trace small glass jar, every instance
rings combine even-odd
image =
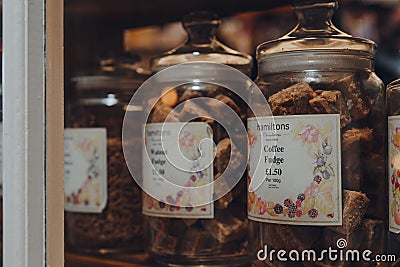
[[[139,187],[131,176],[125,162],[122,148],[121,133],[123,119],[126,112],[136,112],[139,117],[143,107],[128,108],[128,104],[134,92],[150,74],[136,66],[136,58],[124,55],[120,57],[100,59],[100,70],[93,73],[72,78],[76,94],[74,102],[69,104],[69,115],[66,120],[70,128],[65,129],[65,237],[67,248],[81,252],[98,253],[107,253],[138,250],[143,250],[142,240],[141,191]],[[139,124],[134,132],[138,136],[132,136],[130,141],[134,143],[135,164],[141,167],[141,130]]]
[[[324,0],[294,1],[294,8],[299,23],[290,33],[279,39],[261,44],[257,49],[259,68],[257,83],[268,101],[270,110],[264,116],[248,118],[248,126],[250,141],[249,178],[249,244],[255,266],[337,266],[342,263],[351,266],[366,266],[364,261],[357,262],[341,257],[336,261],[321,253],[330,247],[344,253],[351,249],[362,251],[369,249],[375,255],[385,252],[385,232],[387,220],[387,207],[385,169],[385,139],[386,133],[383,83],[374,72],[374,57],[376,46],[372,41],[350,36],[340,31],[332,25],[331,18],[337,6],[337,1]],[[302,261],[302,250],[313,250],[320,259],[316,261],[309,255]],[[280,261],[272,251],[284,250],[287,262]],[[291,250],[300,252],[300,261],[296,253],[290,260],[288,255]],[[378,262],[367,266],[378,266]]]
[[[389,202],[389,220],[388,249],[389,254],[399,256],[400,254],[400,159],[400,92],[400,80],[398,79],[393,81],[387,86],[386,97],[388,120],[388,180],[389,188],[388,186]],[[400,263],[400,259],[397,258],[396,261],[389,266],[396,266]]]
[[[246,100],[230,89],[212,82],[198,81],[196,74],[189,78],[178,86],[170,87],[165,81],[165,89],[150,106],[151,111],[146,126],[146,142],[149,155],[154,151],[165,149],[157,146],[149,137],[153,133],[162,131],[162,126],[172,132],[186,122],[185,134],[179,138],[183,153],[190,155],[198,153],[195,144],[199,136],[207,137],[213,140],[216,145],[215,163],[201,171],[190,174],[179,173],[179,179],[188,180],[183,189],[176,192],[162,191],[166,194],[156,199],[149,195],[144,195],[143,206],[147,231],[148,250],[157,262],[163,265],[180,265],[241,266],[248,263],[247,240],[246,197],[246,174],[247,136],[245,131],[234,138],[223,127],[232,118],[224,117],[223,108],[218,103],[229,107],[239,119],[239,124],[244,127],[246,116]],[[251,82],[244,74],[251,75],[252,67],[252,58],[229,48],[220,43],[215,37],[220,21],[215,14],[207,12],[195,12],[184,17],[183,26],[188,35],[187,41],[182,45],[152,60],[152,71],[163,73],[164,68],[187,62],[210,62],[228,65],[236,69],[234,75],[243,77]],[[206,195],[212,199],[203,206],[193,205],[194,194],[188,192],[187,188],[197,186],[206,181],[210,183],[214,181],[227,187],[232,186],[232,190],[222,193],[216,198],[211,195]],[[230,176],[239,181],[234,187],[223,176],[230,158],[236,163]],[[146,173],[142,177],[154,188],[161,186],[149,181],[160,180],[149,172],[151,165],[143,168]],[[215,65],[187,67],[200,75],[204,71],[210,71]],[[167,80],[179,83],[173,76],[165,75]],[[217,187],[214,187],[214,194],[219,194]],[[173,172],[168,166],[166,172]],[[217,123],[216,117],[223,118]],[[240,151],[238,147],[246,148]],[[238,170],[243,166],[243,171]]]

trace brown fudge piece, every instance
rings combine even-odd
[[[319,94],[309,101],[310,104],[317,114],[321,114],[325,113],[330,114],[340,114],[340,120],[341,128],[345,127],[351,122],[351,118],[343,97],[341,91],[321,91],[323,92],[318,92]]]
[[[360,191],[361,189],[361,179],[362,181],[361,168],[360,163],[355,163],[352,167],[351,162],[347,162],[344,164],[343,171],[343,175],[342,180],[344,189],[355,191]]]
[[[354,119],[359,119],[363,118],[368,115],[371,109],[371,104],[368,98],[363,94],[362,90],[363,90],[361,82],[357,75],[352,75],[342,79],[338,81],[338,85],[340,89],[343,93],[346,101],[347,106],[350,112],[351,117]]]
[[[216,96],[215,95],[215,99],[222,102],[223,103],[227,105],[231,108],[237,113],[239,114],[240,113],[240,109],[236,103],[230,98],[227,96],[220,94]]]
[[[291,231],[293,231],[295,238],[297,238],[300,246],[301,243],[304,248],[304,249],[317,247],[316,246],[316,244],[319,244],[321,240],[320,241],[322,234],[322,228],[320,227],[308,226],[294,226],[297,228],[292,228]]]
[[[217,169],[219,173],[221,173],[225,170],[228,165],[229,160],[231,153],[231,139],[229,138],[225,138],[218,142],[217,147],[217,151],[215,155],[215,166]]]
[[[179,97],[178,102],[179,103],[181,103],[187,100],[194,98],[200,97],[202,96],[200,92],[195,90],[185,90],[181,96]]]
[[[305,114],[309,114],[313,112],[309,102],[313,97],[313,91],[311,87],[306,83],[297,83],[272,95],[268,98],[268,102],[270,105],[273,115],[282,115]]]
[[[207,231],[194,228],[190,228],[183,236],[180,248],[180,254],[187,256],[198,256],[202,254],[207,255],[213,254],[213,249],[218,245],[218,241],[215,240]]]
[[[296,249],[301,249],[301,250],[313,248],[315,243],[319,240],[321,236],[321,232],[322,228],[320,227],[304,226],[280,225],[276,225],[275,231],[279,234],[280,241],[284,244],[284,248],[289,250]]]
[[[343,190],[343,203],[342,222],[342,226],[334,226],[328,227],[331,229],[340,233],[345,234],[349,234],[353,232],[361,222],[364,216],[368,206],[369,200],[365,194],[360,192],[347,190]]]
[[[364,170],[362,186],[361,191],[367,194],[368,198],[372,200],[368,207],[366,214],[368,218],[374,218],[385,219],[387,215],[387,204],[385,204],[387,201],[387,194],[383,193],[387,191],[385,180],[386,179],[385,170],[386,166],[385,161],[383,154],[369,153],[364,161],[363,166]]]
[[[218,94],[213,99],[206,102],[211,114],[213,114],[213,117],[221,123],[228,124],[234,123],[236,119],[225,110],[231,108],[242,120],[245,118],[246,114],[246,110],[241,111],[237,104],[230,98],[229,97],[224,95]]]
[[[372,129],[367,128],[359,129],[354,128],[344,132],[342,135],[342,165],[343,175],[342,179],[344,188],[347,189],[357,191],[361,190],[361,181],[363,177],[362,168],[362,152],[368,150],[372,141],[373,137],[373,133]]]
[[[218,95],[223,95],[227,96],[231,98],[235,95],[231,90],[224,87],[213,84],[208,84],[207,87],[207,97],[214,98]]]
[[[217,203],[216,208],[221,209],[226,209],[233,200],[233,196],[230,190],[229,192],[222,197],[218,199],[216,205]]]
[[[367,143],[372,141],[373,137],[373,130],[369,128],[358,129],[354,128],[343,133],[342,138],[342,150],[345,151],[350,150],[354,150],[354,146],[360,147],[364,147]],[[359,155],[359,152],[355,154]]]
[[[152,250],[155,251],[161,251],[166,254],[175,254],[177,249],[178,241],[177,237],[170,236],[161,231],[157,231],[155,236],[154,239],[152,246]]]
[[[221,243],[226,243],[235,240],[240,240],[246,237],[247,233],[247,224],[248,224],[247,220],[241,221],[228,213],[220,212],[212,220],[206,219],[202,220],[202,226],[210,232],[214,239],[218,240]]]
[[[146,219],[145,223],[150,226],[150,228],[156,232],[163,231],[165,231],[166,227],[165,219],[161,218],[153,217],[145,217]]]
[[[263,234],[266,240],[262,240],[262,243],[268,245],[268,247],[272,247],[277,250],[283,249],[289,251],[293,249],[300,250],[309,249],[314,248],[321,237],[322,229],[321,227],[303,226],[299,226],[279,224],[269,224],[264,227],[266,232]]]
[[[180,219],[172,218],[171,219],[167,218],[162,218],[152,217],[148,219],[147,219],[146,223],[156,232],[165,232],[172,236],[178,237],[182,235],[186,231],[187,227],[184,221]]]
[[[213,139],[216,144],[223,139],[228,138],[229,136],[225,129],[222,125],[218,123],[214,123],[212,126],[213,134]]]
[[[390,90],[390,95],[388,95],[388,113],[391,115],[400,115],[400,91],[398,90],[392,90],[391,92]]]
[[[232,202],[235,198],[226,180],[222,177],[220,173],[217,173],[214,177],[214,196],[216,197],[220,197],[216,200],[215,207],[218,209],[226,209]]]
[[[150,123],[158,123],[165,122],[168,117],[168,122],[179,122],[179,115],[174,111],[172,111],[172,108],[161,103],[157,103],[154,107],[150,115],[149,120]],[[168,115],[172,112],[173,112],[169,117]]]
[[[243,160],[243,156],[234,144],[232,145],[230,138],[225,138],[220,141],[217,145],[217,149],[214,163],[217,170],[220,173],[224,172],[227,167],[229,163],[230,159],[231,159],[231,164],[232,166],[230,170],[231,171],[235,170],[241,165]],[[232,160],[231,158],[231,154],[232,156]]]
[[[213,121],[212,117],[209,112],[205,109],[207,107],[203,107],[191,100],[188,100],[184,102],[184,104],[180,113],[180,117],[181,121],[187,121],[195,119],[198,120],[205,122],[209,124],[213,124],[214,120]]]
[[[170,218],[168,219],[163,219],[169,223],[166,223],[166,232],[172,236],[179,238],[180,237],[184,234],[187,228],[186,224],[185,223],[182,219],[178,218]]]
[[[363,241],[360,247],[364,250],[368,249],[372,251],[376,254],[381,254],[384,252],[383,250],[385,242],[385,234],[384,234],[386,229],[384,225],[383,221],[377,220],[368,219],[364,219],[361,225],[363,232],[362,237],[363,235]]]
[[[368,185],[366,181],[365,183],[364,181],[362,190],[366,192],[366,191],[370,191],[367,194],[368,198],[372,200],[371,201],[367,208],[366,215],[367,217],[381,219],[385,219],[388,213],[387,212],[388,207],[387,206],[386,201],[387,203],[387,194],[383,193],[385,192],[385,188],[384,183],[376,183],[378,184],[374,186],[372,185]],[[381,176],[376,178],[380,180],[384,179],[384,176]]]
[[[190,227],[195,224],[198,220],[199,219],[195,219],[185,218],[183,219],[182,219],[186,226],[189,227]]]
[[[238,200],[242,199],[243,200],[247,200],[247,195],[245,194],[244,196],[242,192],[247,192],[248,187],[247,186],[247,179],[248,175],[247,174],[247,169],[246,171],[242,176],[241,180],[231,189],[234,199]]]
[[[214,181],[214,196],[219,197],[217,201],[216,202],[216,207],[219,209],[226,209],[233,200],[233,196],[228,184],[225,180],[224,178],[220,178],[221,174],[219,173],[214,176],[215,183]],[[224,195],[225,192],[229,192],[225,194]]]
[[[346,249],[359,249],[363,241],[363,226],[362,228],[360,224],[352,233],[346,234],[342,234],[327,228],[323,230],[323,240],[324,248],[328,248],[330,246],[334,248],[336,248],[337,240],[342,238],[346,239],[347,243],[347,245]]]
[[[234,201],[230,203],[228,207],[228,211],[235,217],[241,220],[243,220],[247,218],[247,209],[243,208],[246,206],[246,199],[242,200],[243,201],[235,199],[234,200]]]

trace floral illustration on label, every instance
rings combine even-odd
[[[390,231],[397,233],[400,232],[400,117],[396,116],[397,117],[389,117],[389,165],[389,175],[390,179],[389,184],[389,203],[390,219],[389,221]]]
[[[248,132],[248,142],[250,147],[253,147],[255,144],[257,140],[257,136],[249,131]]]
[[[72,192],[68,195],[66,195],[66,203],[72,203],[76,205],[83,203],[86,205],[93,203],[97,206],[100,206],[100,189],[98,180],[99,172],[99,158],[97,146],[97,140],[92,140],[85,138],[78,139],[76,143],[76,149],[82,153],[86,158],[88,163],[88,167],[86,173],[86,179],[81,186],[76,192]]]
[[[259,137],[263,136],[265,141],[263,145],[261,157],[265,160],[255,167],[250,154],[248,183],[249,181],[248,206],[249,218],[257,220],[281,223],[306,224],[315,222],[317,224],[339,224],[341,219],[340,201],[341,197],[340,189],[340,163],[338,159],[340,144],[337,139],[339,135],[337,126],[338,120],[334,116],[324,122],[322,117],[300,116],[282,117],[274,117],[276,125],[284,120],[286,127],[280,127],[284,130],[270,130],[278,127],[260,127],[259,123],[268,126],[272,122],[270,118],[249,121],[250,128],[249,136],[254,135]],[[255,174],[265,179],[258,188],[252,188],[251,181]],[[307,166],[300,165],[299,159],[307,162]],[[258,148],[262,144],[254,144],[251,150]],[[318,122],[313,122],[318,118]]]
[[[105,129],[100,129],[100,134],[96,136],[95,128],[85,131],[85,129],[66,129],[65,148],[65,160],[66,164],[65,171],[65,202],[66,210],[78,212],[100,212],[104,207],[106,200],[106,173],[105,175],[106,155],[104,149],[106,141],[105,138]]]
[[[200,141],[205,138],[212,138],[212,130],[206,123],[188,123],[179,134],[178,140],[179,144],[180,152],[189,160],[189,164],[185,170],[180,170],[171,164],[166,157],[171,152],[161,145],[160,140],[156,138],[151,141],[148,134],[146,137],[147,151],[151,162],[157,162],[157,160],[165,160],[165,165],[157,169],[157,173],[150,174],[151,167],[148,161],[144,161],[145,181],[145,187],[156,191],[158,197],[154,198],[146,193],[143,196],[143,213],[147,215],[167,217],[176,217],[183,218],[188,217],[213,218],[212,192],[209,192],[206,188],[198,190],[191,190],[191,188],[204,186],[210,183],[213,178],[213,172],[212,167],[202,168],[202,163],[201,158],[206,157],[212,159],[213,151],[200,151]],[[166,182],[161,181],[158,175],[174,176],[178,184],[182,185],[181,190],[176,190],[168,186]],[[182,125],[181,123],[167,123],[165,127],[167,132],[173,136],[173,132],[180,129]],[[147,124],[146,133],[161,128],[162,124]],[[155,151],[162,151],[156,155]]]

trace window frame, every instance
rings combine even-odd
[[[63,89],[63,0],[4,0],[2,5],[3,21],[3,130],[3,257],[3,266],[25,267],[30,266],[64,266],[63,227]]]

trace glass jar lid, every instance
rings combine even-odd
[[[258,46],[257,51],[257,60],[262,61],[270,57],[296,53],[320,54],[324,53],[333,54],[365,56],[372,59],[376,50],[376,44],[372,41],[366,39],[354,37],[341,31],[334,26],[332,22],[332,17],[338,6],[338,2],[334,0],[294,0],[294,11],[298,17],[298,22],[294,29],[284,36],[276,40],[266,42]]]
[[[137,65],[141,58],[137,55],[126,52],[116,55],[101,57],[98,61],[98,69],[74,77],[70,80],[74,82],[77,90],[109,89],[113,88],[114,90],[125,89],[137,89],[150,75],[150,71]]]
[[[218,63],[228,65],[240,70],[247,75],[251,75],[252,63],[252,57],[248,55],[241,53],[226,46],[217,40],[216,34],[221,21],[217,15],[211,12],[202,11],[200,12],[194,12],[187,15],[183,18],[182,23],[183,27],[187,33],[187,38],[184,44],[153,59],[151,65],[153,71],[157,72],[167,67],[183,63],[198,61],[202,61]]]
[[[120,104],[124,105],[129,102],[133,94],[148,77],[150,77],[150,71],[139,66],[140,56],[126,52],[104,57],[101,57],[98,61],[97,69],[93,71],[89,71],[71,78],[71,81],[74,85],[79,102],[85,105],[103,105],[112,106]]]

